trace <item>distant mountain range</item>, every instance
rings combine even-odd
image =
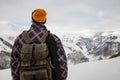
[[[83,62],[94,60],[108,59],[109,58],[114,55],[118,54],[119,51],[120,53],[120,32],[118,31],[114,31],[112,32],[100,32],[96,33],[91,36],[87,36],[86,34],[76,33],[63,34],[59,34],[59,38],[60,37],[64,47],[68,60],[73,63],[76,64]],[[10,67],[10,55],[13,43],[18,34],[20,34],[23,30],[28,29],[28,27],[20,26],[7,22],[0,22],[0,68],[6,68]]]
[[[78,63],[82,61],[83,62],[89,61],[92,60],[97,60],[108,59],[113,56],[118,54],[120,51],[120,32],[115,31],[111,32],[113,31],[109,32],[100,32],[96,33],[92,36],[87,36],[84,34],[76,34],[62,35],[62,38],[61,36],[63,44],[68,56],[70,56],[70,60],[73,62]],[[73,54],[76,55],[78,55],[74,57]],[[82,54],[82,58],[80,58],[81,56]],[[80,59],[84,59],[83,61]],[[77,54],[79,53],[80,55]],[[68,58],[69,60],[69,57]]]

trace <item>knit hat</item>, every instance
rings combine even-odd
[[[41,8],[34,10],[32,13],[32,22],[45,22],[46,20],[46,16],[47,14],[45,10],[43,9],[39,9]]]

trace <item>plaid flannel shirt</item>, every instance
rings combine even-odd
[[[18,62],[20,55],[20,53],[22,46],[25,42],[25,41],[22,36],[21,33],[16,39],[13,46],[11,54],[11,71],[13,80],[20,80],[19,77],[19,71],[16,72],[17,66],[18,66]],[[59,64],[60,70],[61,68],[60,76],[62,80],[66,80],[68,72],[67,74],[68,69],[67,66],[67,61],[64,49],[62,44],[60,40],[56,35],[52,34],[54,38],[57,45],[57,50],[58,48],[57,53],[57,54],[59,58],[58,57]],[[45,26],[40,24],[32,24],[30,30],[29,28],[28,33],[30,37],[33,42],[38,41],[38,39],[42,37],[42,36],[47,30]]]

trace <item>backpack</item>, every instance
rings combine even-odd
[[[19,67],[20,80],[49,80],[52,76],[52,66],[51,59],[49,55],[49,51],[46,43],[45,42],[47,35],[48,37],[49,32],[47,30],[46,32],[41,38],[39,41],[41,43],[31,43],[30,37],[29,36],[27,32],[28,31],[24,31],[22,34],[23,38],[24,38],[25,42],[22,47],[21,49],[20,58],[20,69]]]

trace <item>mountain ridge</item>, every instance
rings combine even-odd
[[[83,62],[94,60],[107,59],[111,56],[117,54],[120,50],[120,31],[111,31],[109,32],[99,32],[89,36],[90,35],[88,35],[81,33],[75,33],[61,34],[57,35],[59,36],[61,40],[67,56],[68,60],[76,64]],[[0,58],[2,59],[0,63],[0,65],[5,64],[9,67],[10,59],[10,55],[12,47],[12,46],[14,43],[15,38],[24,30],[29,29],[27,28],[22,26],[22,27],[13,24],[8,22],[0,22]],[[5,63],[3,62],[6,61]]]

